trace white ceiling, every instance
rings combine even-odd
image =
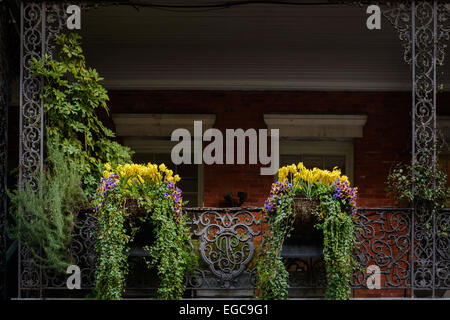
[[[138,10],[125,6],[94,9],[83,12],[82,21],[83,43],[89,64],[97,69],[104,80],[103,84],[110,89],[223,89],[328,90],[380,90],[387,91],[410,90],[411,84],[410,67],[404,62],[401,44],[387,20],[382,19],[382,31],[369,31],[366,27],[366,7],[332,6],[313,6],[248,5],[219,10],[188,12],[174,12],[145,8]]]

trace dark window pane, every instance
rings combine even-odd
[[[336,166],[341,170],[344,175],[346,170],[345,163],[345,157],[341,156],[331,156],[329,157],[325,157],[325,162],[324,169],[331,170]]]
[[[160,164],[164,163],[167,167],[175,172],[176,170],[176,165],[173,164],[171,158],[170,154],[156,153],[155,156],[155,162],[156,164]]]
[[[345,165],[345,156],[340,156],[302,155],[280,155],[280,167],[293,164],[298,164],[299,162],[303,162],[305,166],[309,169],[316,167],[320,169],[328,170],[332,170],[335,166],[339,167],[344,175],[346,170]]]
[[[303,164],[308,168],[312,168],[316,167],[320,169],[323,169],[323,157],[321,156],[309,156],[305,155],[303,160]]]
[[[188,207],[194,207],[198,206],[198,198],[197,193],[184,193],[183,191],[183,197],[182,195],[183,201],[190,201],[185,205]]]
[[[188,177],[197,178],[197,170],[198,166],[196,165],[189,165],[183,164],[178,166],[177,167],[177,172],[181,177],[188,178]]]
[[[300,155],[281,155],[280,158],[280,167],[285,166],[293,164],[297,164],[302,161],[302,156]]]
[[[198,185],[197,180],[183,178],[183,176],[181,180],[178,184],[180,188],[181,188],[183,192],[197,192]]]

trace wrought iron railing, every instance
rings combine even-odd
[[[371,294],[382,296],[385,290],[396,291],[398,295],[407,297],[428,296],[441,297],[446,290],[450,290],[450,269],[448,227],[449,229],[450,208],[436,212],[435,225],[422,228],[423,237],[431,241],[426,257],[418,247],[423,245],[417,237],[417,227],[413,224],[419,220],[413,209],[407,208],[360,208],[355,219],[357,230],[355,235],[359,244],[355,256],[360,265],[353,278],[352,286],[357,296],[369,292],[366,284],[380,275],[379,291]],[[185,209],[192,232],[192,250],[199,258],[199,265],[194,271],[186,276],[186,297],[250,297],[254,295],[256,280],[255,265],[266,224],[261,215],[261,208],[249,207],[247,208],[195,208]],[[44,297],[73,296],[83,296],[93,289],[95,273],[95,255],[94,248],[95,216],[88,210],[79,214],[71,249],[74,261],[81,268],[82,280],[82,291],[68,290],[66,286],[66,275],[58,275],[52,272],[41,270],[42,282],[38,287],[32,284],[22,283],[23,287],[32,290],[39,289]],[[322,296],[326,285],[325,268],[321,252],[306,250],[300,244],[293,249],[285,251],[282,255],[290,274],[290,296],[295,297]],[[138,248],[134,248],[130,257],[131,265],[126,287],[126,296],[153,296],[158,286],[158,281],[154,272],[148,272],[142,258],[146,253]],[[432,266],[428,270],[422,266]]]

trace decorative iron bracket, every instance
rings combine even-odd
[[[54,47],[56,35],[62,31],[66,20],[64,4],[50,4],[46,2],[37,3],[21,1],[21,22],[20,65],[21,69],[20,82],[20,132],[19,155],[19,187],[23,188],[27,182],[38,193],[39,187],[35,177],[43,167],[44,147],[44,114],[43,109],[44,103],[41,95],[43,88],[43,80],[32,75],[30,67],[33,57],[41,61],[47,53],[51,56]],[[41,296],[42,271],[34,265],[32,255],[26,243],[19,243],[19,261],[18,265],[19,281],[18,286],[19,298],[25,296]]]
[[[433,0],[429,1],[419,0],[421,1],[410,1],[390,2],[386,3],[388,9],[384,11],[384,15],[393,26],[397,32],[404,48],[404,59],[412,68],[412,162],[424,160],[430,163],[436,173],[437,149],[437,138],[436,115],[437,104],[436,97],[438,88],[437,79],[437,68],[443,64],[450,31],[450,4],[444,1]],[[437,268],[437,262],[441,257],[436,255],[437,244],[440,240],[436,225],[436,209],[416,205],[412,219],[411,242],[412,246],[411,255],[411,297],[414,297],[414,288],[421,290],[431,290],[433,298],[435,295]]]

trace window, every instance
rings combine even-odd
[[[353,139],[363,137],[364,127],[367,121],[367,115],[313,114],[274,114],[264,114],[264,120],[268,129],[279,129],[280,141],[280,166],[304,161],[305,167],[317,167],[323,169],[331,170],[336,166],[353,181],[354,152],[353,147]]]
[[[179,185],[183,192],[183,200],[190,202],[186,205],[190,207],[203,206],[203,165],[188,164],[174,165],[171,160],[171,151],[177,142],[170,141],[170,137],[173,131],[178,128],[187,128],[193,134],[194,121],[202,121],[203,129],[206,130],[214,126],[216,115],[214,114],[137,114],[117,113],[112,115],[117,135],[123,139],[123,143],[131,148],[135,153],[133,161],[139,163],[163,163],[182,178]]]
[[[183,201],[189,201],[186,207],[192,207],[203,206],[203,165],[187,164],[176,165],[171,162],[171,150],[176,142],[158,139],[140,138],[129,138],[124,140],[124,144],[132,148],[136,152],[133,156],[133,161],[136,163],[146,163],[150,162],[158,164],[164,163],[169,168],[174,171],[174,174],[178,174],[182,178],[178,185],[181,189],[183,193]]]
[[[343,174],[345,174],[349,177],[350,181],[353,181],[353,141],[306,141],[282,140],[280,143],[280,166],[301,162],[308,168],[316,167],[322,169],[331,170],[336,166],[340,168]]]

